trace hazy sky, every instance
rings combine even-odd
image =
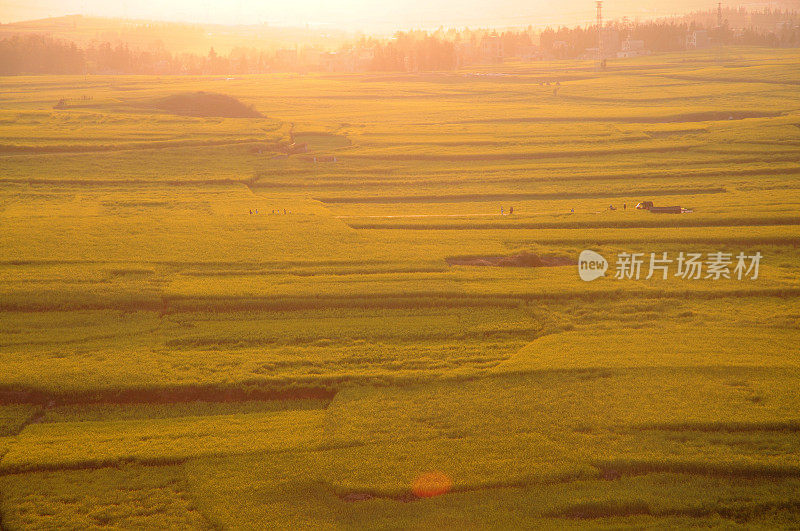
[[[349,29],[380,31],[418,27],[430,28],[440,25],[457,27],[472,26],[572,25],[590,23],[595,17],[595,2],[590,0],[334,0],[41,0],[0,0],[0,22],[4,22],[76,14],[143,19],[240,24],[268,23],[278,25],[328,25]],[[716,7],[716,1],[694,0],[605,0],[604,12],[610,17],[648,18]]]

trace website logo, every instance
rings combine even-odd
[[[638,252],[619,252],[613,269],[615,273],[611,278],[615,280],[635,280],[657,278],[666,280],[672,276],[687,280],[717,280],[724,279],[741,281],[745,279],[757,280],[763,255],[758,251],[753,254],[724,252],[701,253],[697,252],[681,252],[673,259],[668,252],[650,253]],[[591,250],[584,250],[579,254],[578,269],[580,278],[584,281],[591,281],[604,276],[610,265],[603,256]]]
[[[584,250],[579,254],[578,269],[580,278],[584,281],[591,281],[603,276],[604,276],[608,268],[608,262],[603,256],[591,250]]]

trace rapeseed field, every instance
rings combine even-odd
[[[800,113],[800,54],[790,49],[729,48],[721,62],[704,51],[615,61],[603,72],[581,61],[515,63],[485,67],[503,77],[451,73],[200,76],[15,76],[0,81],[0,528],[224,528],[797,527],[800,523]],[[191,117],[152,108],[154,100],[194,91],[227,94],[256,110],[262,118]],[[586,283],[579,275],[579,255],[591,249],[607,261],[606,275]],[[644,201],[687,209],[683,214],[659,214],[634,207]],[[704,260],[697,278],[678,270],[689,253]],[[641,275],[624,269],[624,256],[640,256]],[[726,275],[713,275],[713,257],[727,260]],[[665,277],[650,267],[667,256]],[[53,109],[61,98],[84,103]],[[292,139],[307,149],[286,154]],[[560,81],[557,95],[543,79]]]

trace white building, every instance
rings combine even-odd
[[[686,35],[686,40],[685,45],[687,49],[698,49],[705,48],[709,46],[709,40],[708,36],[707,31],[703,30],[695,30]]]
[[[649,51],[645,49],[645,44],[643,40],[635,40],[628,38],[622,42],[621,49],[617,54],[617,58],[624,58],[635,57],[645,55],[650,55]]]

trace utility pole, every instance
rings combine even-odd
[[[597,64],[596,66],[597,70],[601,70],[602,66],[603,55],[602,38],[602,8],[603,0],[596,0],[597,18]]]
[[[721,28],[722,26],[722,13],[721,2],[718,2],[717,19],[717,28]]]

